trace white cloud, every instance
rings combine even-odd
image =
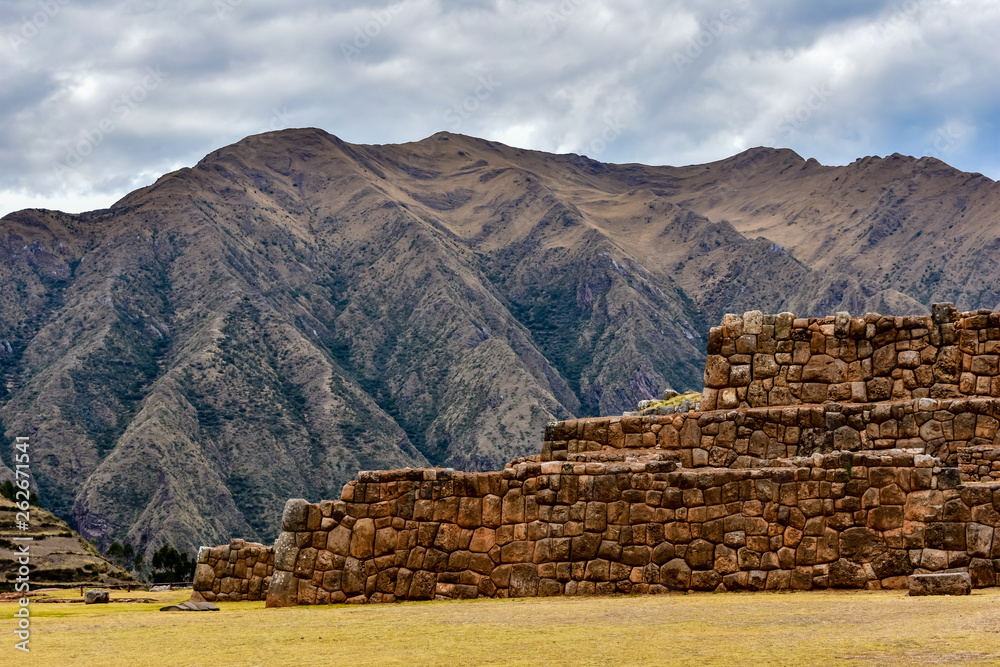
[[[827,163],[846,163],[863,154],[933,153],[960,168],[1000,177],[996,119],[1000,88],[994,77],[1000,63],[993,36],[1000,30],[1000,4],[986,0],[814,0],[708,0],[696,3],[673,0],[429,0],[328,2],[307,0],[288,7],[262,0],[176,1],[49,0],[58,9],[34,23],[41,0],[12,0],[0,6],[0,119],[0,214],[30,205],[79,210],[107,205],[159,175],[248,134],[290,126],[319,126],[351,142],[380,143],[416,140],[446,129],[542,150],[585,153],[605,161],[683,164],[724,158],[743,148],[766,142],[786,146]],[[90,149],[69,172],[52,168],[84,150]],[[150,68],[166,74],[159,85],[143,87]]]

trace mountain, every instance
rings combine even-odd
[[[286,497],[332,498],[359,469],[438,465],[481,471],[536,450],[547,420],[621,412],[667,388],[701,389],[706,332],[727,312],[791,310],[801,314],[926,312],[930,301],[953,300],[962,308],[992,307],[999,301],[997,184],[929,158],[866,158],[845,167],[826,167],[786,150],[756,149],[720,162],[684,167],[603,164],[578,155],[553,155],[447,133],[402,145],[352,145],[316,128],[252,135],[125,197],[108,209],[75,215],[32,208],[0,218],[0,418],[5,439],[28,435],[33,443],[31,468],[41,502],[102,547],[115,538],[153,550],[165,541],[187,550],[239,536],[266,541],[276,535]],[[10,475],[10,447],[1,447],[0,479]]]

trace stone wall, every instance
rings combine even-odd
[[[846,313],[824,318],[796,318],[793,314],[763,315],[758,311],[726,316],[721,326],[710,329],[701,410],[822,403],[828,400],[859,403],[922,398],[954,398],[964,396],[1000,396],[1000,313],[981,311],[958,313],[951,304],[934,304],[932,316],[889,317],[872,314],[855,318]]]
[[[1000,485],[959,485],[957,468],[941,468],[933,457],[894,450],[882,453],[840,453],[793,459],[767,468],[674,470],[671,461],[620,463],[524,463],[496,473],[461,473],[438,470],[407,470],[364,473],[345,488],[342,501],[313,504],[293,499],[286,507],[282,533],[276,545],[275,572],[267,597],[268,606],[453,598],[664,592],[670,590],[806,589],[831,587],[902,588],[911,572],[970,571],[977,586],[993,585],[1000,565],[1000,539],[994,544],[994,529],[1000,525]]]
[[[666,591],[905,587],[909,574],[945,571],[968,572],[976,586],[993,586],[1000,568],[1000,372],[1000,313],[959,313],[949,304],[936,304],[931,317],[849,317],[799,319],[790,314],[729,316],[711,334],[700,413],[578,419],[549,424],[540,454],[512,462],[502,471],[471,473],[432,469],[361,472],[336,501],[289,500],[274,549],[240,541],[200,552],[194,594],[209,600],[264,599],[269,606],[453,598],[662,592]]]
[[[973,446],[960,451],[957,455],[960,473],[964,479],[977,479],[984,482],[1000,481],[1000,448],[993,446]]]
[[[194,578],[194,594],[191,598],[201,601],[235,601],[264,599],[274,570],[274,547],[233,538],[229,545],[213,547],[203,547],[199,550]]]
[[[601,453],[613,456],[622,454],[619,450],[657,450],[674,455],[684,467],[711,466],[737,468],[755,467],[757,461],[836,451],[907,449],[940,457],[950,465],[958,465],[959,452],[971,447],[990,451],[1000,445],[1000,400],[991,398],[932,399],[926,398],[878,403],[839,403],[693,412],[684,415],[603,417],[555,422],[548,427],[539,460],[573,461],[600,458]],[[984,481],[993,477],[983,473]]]

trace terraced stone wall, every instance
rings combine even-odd
[[[269,570],[257,545],[219,547],[200,553],[195,590],[206,599],[266,599],[269,606],[450,598],[662,592],[673,590],[800,589],[832,587],[899,588],[909,574],[949,570],[969,572],[976,586],[994,586],[1000,566],[1000,440],[1000,313],[959,313],[949,304],[935,304],[932,316],[796,318],[792,314],[728,316],[710,335],[701,412],[671,415],[606,417],[558,422],[548,426],[541,454],[510,463],[503,472],[465,473],[436,469],[362,472],[337,501],[288,501]]]
[[[891,317],[874,314],[852,318],[847,312],[824,318],[796,318],[793,314],[765,315],[755,310],[741,316],[726,315],[721,326],[710,329],[701,410],[823,403],[827,401],[863,403],[924,398],[956,398],[964,396],[1000,396],[1000,313],[987,311],[957,312],[952,304],[934,304],[932,316]]]
[[[918,399],[872,404],[834,403],[691,413],[681,415],[604,417],[554,422],[547,428],[540,460],[572,461],[593,459],[603,453],[620,456],[625,449],[657,450],[674,455],[684,467],[712,466],[738,468],[758,466],[758,461],[837,451],[908,449],[937,456],[952,466],[959,464],[959,453],[970,447],[981,448],[979,458],[995,456],[987,451],[1000,446],[1000,400],[991,398],[964,398],[956,399]],[[973,481],[993,479],[990,473],[971,475],[971,468],[965,468]]]

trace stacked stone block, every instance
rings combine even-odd
[[[710,330],[701,409],[705,410],[821,403],[828,401],[863,403],[924,398],[955,398],[963,396],[1000,397],[1000,314],[988,311],[957,312],[952,304],[934,304],[932,316],[891,317],[874,314],[852,318],[847,312],[824,318],[797,318],[793,314],[765,315],[755,310],[741,316],[726,315],[721,326]]]
[[[227,546],[203,547],[199,550],[194,579],[194,589],[201,601],[236,601],[264,599],[274,570],[274,547],[233,538]]]
[[[1000,481],[1000,448],[992,446],[971,446],[957,452],[958,466],[963,478],[975,481],[988,482]]]
[[[873,404],[837,403],[742,409],[663,416],[631,416],[579,419],[553,423],[547,428],[540,460],[589,460],[598,455],[633,450],[673,453],[684,467],[712,466],[717,467],[752,468],[767,460],[819,452],[906,449],[938,456],[951,465],[959,463],[959,453],[971,448],[990,453],[997,446],[1000,423],[1000,400],[989,398],[932,399],[926,398]]]
[[[313,504],[289,500],[276,550],[276,570],[267,598],[269,606],[427,599],[720,590],[771,590],[825,588],[904,588],[908,574],[949,570],[970,572],[977,586],[993,585],[1000,562],[1000,540],[994,548],[994,529],[1000,525],[1000,485],[960,487],[956,468],[940,468],[934,457],[895,450],[881,453],[839,453],[794,459],[753,470],[718,469],[672,470],[671,463],[524,463],[500,473],[459,473],[436,470],[369,472],[347,486],[342,501]]]

